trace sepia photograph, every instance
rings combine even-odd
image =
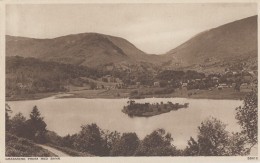
[[[201,157],[242,156],[246,158],[257,159],[258,153],[258,19],[258,8],[257,3],[127,3],[34,3],[5,3],[5,10],[5,85],[5,158],[34,157],[136,157]]]

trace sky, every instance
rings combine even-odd
[[[141,50],[150,54],[163,54],[183,43],[195,35],[206,30],[237,20],[252,16],[257,14],[257,6],[253,3],[219,4],[181,4],[177,4],[33,4],[9,4],[6,8],[6,35],[29,37],[36,38],[52,38],[72,34],[92,32],[105,34],[125,38]]]

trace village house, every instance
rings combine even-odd
[[[158,82],[154,82],[154,87],[160,87],[160,83]]]
[[[116,89],[122,89],[123,87],[123,83],[117,83],[115,86]]]
[[[116,82],[116,80],[113,76],[109,75],[105,75],[107,76],[102,77],[102,81],[111,83],[112,82]]]
[[[228,88],[228,85],[226,83],[222,83],[220,84],[219,84],[217,88],[219,89]]]
[[[218,83],[219,82],[219,78],[217,77],[212,77],[212,79],[214,83]]]
[[[242,83],[240,86],[240,92],[250,92],[257,89],[257,87],[253,84]]]
[[[225,74],[229,76],[232,76],[233,74],[234,73],[230,71],[226,71]]]
[[[104,89],[105,88],[104,85],[100,84],[99,83],[96,87],[96,89]]]
[[[21,83],[17,83],[17,86],[22,89],[26,88],[26,85],[24,85]]]

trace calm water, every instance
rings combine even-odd
[[[151,98],[135,100],[137,102],[148,102],[153,103],[162,101],[166,102],[170,101],[174,103],[178,102],[179,104],[189,103],[189,108],[178,110],[148,118],[142,117],[137,117],[131,118],[127,115],[121,112],[122,107],[127,104],[128,99],[91,99],[75,98],[57,99],[53,97],[43,99],[26,101],[16,101],[8,102],[13,111],[12,115],[21,112],[24,116],[28,117],[34,105],[37,105],[46,123],[48,129],[54,131],[62,136],[76,133],[81,130],[80,125],[95,123],[102,129],[107,129],[111,131],[115,130],[121,132],[136,132],[141,139],[154,130],[159,128],[163,128],[167,131],[171,133],[174,140],[174,145],[180,148],[185,148],[187,141],[191,136],[196,138],[198,127],[202,121],[211,116],[216,117],[228,125],[226,130],[233,131],[239,131],[240,129],[235,118],[235,108],[242,105],[242,101],[234,100],[218,100],[196,99],[174,98]]]

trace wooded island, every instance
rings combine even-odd
[[[186,108],[188,107],[188,103],[182,104],[184,105],[177,103],[173,104],[172,102],[162,103],[164,102],[154,104],[146,103],[137,103],[133,100],[131,100],[127,102],[128,104],[126,107],[125,105],[122,111],[123,112],[127,114],[131,117],[137,116],[138,117],[148,117],[158,115],[164,113],[169,112],[173,110],[175,111],[180,109],[181,108]]]

